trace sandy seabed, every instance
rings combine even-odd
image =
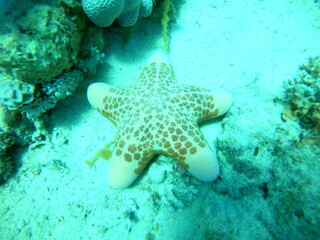
[[[162,156],[156,157],[134,185],[127,189],[111,190],[106,185],[106,169],[108,162],[100,160],[90,169],[83,163],[115,136],[116,128],[88,104],[86,97],[86,91],[83,87],[75,96],[63,102],[51,112],[52,140],[46,144],[21,152],[21,166],[15,176],[0,188],[0,239],[6,240],[47,239],[104,239],[189,240],[237,239],[315,239],[316,234],[307,228],[299,229],[299,219],[293,219],[292,227],[286,226],[281,214],[291,210],[279,209],[276,204],[286,200],[278,191],[266,193],[265,185],[275,181],[272,171],[281,171],[274,162],[278,158],[270,155],[270,146],[285,134],[279,130],[288,128],[280,118],[284,107],[279,99],[283,99],[283,82],[296,76],[299,65],[306,63],[309,57],[320,55],[320,9],[310,0],[270,0],[266,1],[228,0],[192,0],[177,4],[177,17],[175,22],[170,23],[170,43],[169,56],[179,83],[194,85],[213,90],[221,88],[231,92],[234,97],[233,107],[226,116],[201,125],[201,130],[212,149],[217,149],[222,171],[220,179],[211,184],[202,183],[181,171],[175,160]],[[148,58],[159,49],[162,39],[160,25],[143,19],[135,26],[129,43],[123,46],[120,34],[106,31],[106,62],[100,69],[99,74],[88,82],[99,81],[118,86],[129,84],[136,80]],[[260,150],[259,155],[252,157],[257,145]],[[243,164],[239,168],[238,157]],[[310,181],[316,181],[311,174]],[[297,129],[293,122],[292,128]],[[308,168],[307,164],[300,167]],[[285,181],[281,186],[287,186]]]

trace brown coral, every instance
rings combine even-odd
[[[77,29],[75,24],[65,13],[63,8],[46,5],[36,5],[23,16],[17,19],[12,27],[8,32],[1,34],[0,39],[0,69],[11,74],[16,78],[25,82],[32,83],[38,83],[49,82],[55,77],[61,74],[65,70],[69,70],[74,63],[80,48],[81,35]]]
[[[317,139],[320,134],[320,57],[313,57],[315,58],[310,58],[309,63],[304,65],[300,66],[300,71],[299,76],[293,79],[288,81],[285,85],[286,93],[288,104],[283,114],[283,119],[286,120],[290,119],[298,122],[302,128],[307,130],[307,134],[309,138],[313,138]],[[319,139],[317,142],[319,143]]]

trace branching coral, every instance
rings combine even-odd
[[[310,136],[308,137],[316,137],[320,135],[320,57],[313,57],[315,58],[310,58],[309,63],[304,65],[300,66],[300,71],[299,76],[285,83],[286,95],[288,104],[284,113],[283,114],[283,118],[286,120],[291,119],[296,121],[300,124],[302,128],[307,129]]]

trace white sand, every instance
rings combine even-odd
[[[88,105],[84,89],[73,98],[57,107],[52,113],[50,123],[53,128],[52,144],[47,144],[23,153],[21,157],[21,166],[16,175],[0,188],[0,239],[10,240],[45,239],[152,239],[162,240],[215,239],[273,239],[264,223],[259,217],[263,208],[265,216],[269,214],[266,202],[254,197],[249,201],[238,201],[230,200],[229,196],[216,193],[211,189],[214,184],[204,184],[188,176],[179,176],[176,161],[162,156],[156,158],[150,171],[144,171],[141,178],[132,187],[122,190],[111,190],[107,188],[105,172],[107,161],[99,160],[91,170],[84,164],[84,160],[92,157],[96,150],[112,139],[116,131],[114,126]],[[217,136],[226,137],[235,134],[233,128],[222,127],[223,121],[241,126],[244,140],[237,143],[241,149],[248,142],[256,141],[247,137],[253,132],[265,134],[273,129],[272,125],[274,121],[281,125],[280,114],[283,106],[274,104],[273,99],[281,94],[283,81],[292,78],[297,72],[299,65],[306,62],[308,57],[320,55],[320,9],[315,6],[311,0],[290,1],[286,0],[251,1],[243,0],[192,0],[180,5],[176,22],[170,24],[170,57],[178,81],[182,83],[196,85],[210,89],[222,88],[234,93],[234,105],[231,109],[230,116],[204,125],[200,128],[213,149]],[[161,26],[142,19],[137,25],[129,42],[122,49],[121,36],[115,33],[106,33],[106,62],[95,81],[102,81],[119,86],[130,83],[138,77],[147,59],[153,52],[158,50],[161,43]],[[148,175],[157,172],[166,176],[163,181]],[[268,166],[268,160],[261,159],[261,164]],[[235,139],[241,139],[240,135]]]

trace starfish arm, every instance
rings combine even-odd
[[[179,105],[181,109],[186,108],[186,111],[190,112],[194,117],[198,123],[206,120],[220,116],[224,114],[228,111],[231,106],[232,102],[232,96],[230,93],[223,91],[212,91],[198,87],[186,85],[183,86],[180,86],[175,89],[176,94],[171,100],[171,102],[175,102]]]
[[[146,87],[150,89],[154,89],[156,85],[157,86],[161,88],[164,87],[169,86],[174,83],[176,83],[176,80],[174,75],[174,71],[171,64],[170,64],[168,59],[165,55],[161,54],[155,54],[148,62],[143,69],[143,70],[137,82],[136,83],[137,85]]]
[[[185,163],[188,167],[187,170],[196,178],[202,181],[207,182],[211,182],[215,181],[218,177],[220,173],[220,168],[219,163],[215,154],[207,145],[204,148],[198,147],[196,153],[194,154],[190,154],[186,155],[186,158]]]
[[[131,103],[134,101],[134,97],[130,95],[131,88],[120,88],[114,87],[104,83],[99,82],[91,84],[88,88],[87,93],[87,97],[91,105],[95,108],[104,116],[110,120],[116,125],[117,125],[124,116],[132,109],[131,105],[126,103]]]
[[[167,123],[164,128],[160,129],[160,134],[155,134],[156,139],[155,144],[157,147],[158,152],[178,160],[183,167],[189,171],[192,175],[200,180],[208,182],[213,181],[218,177],[220,171],[219,164],[215,155],[207,144],[197,125],[188,114],[178,113],[176,114],[180,116],[180,119],[172,118],[171,120],[167,120]]]
[[[221,116],[228,112],[232,104],[233,97],[232,97],[231,93],[224,91],[213,91],[209,94],[208,95],[209,101],[207,101],[206,106],[201,109],[198,110],[198,116],[197,123],[199,123],[209,119]]]
[[[116,144],[111,157],[110,163],[107,174],[108,178],[108,183],[111,188],[125,188],[131,185],[154,156],[157,152],[150,148],[149,144],[143,143],[137,143],[134,139],[128,140],[122,136]],[[126,136],[122,133],[119,133],[123,136]]]

